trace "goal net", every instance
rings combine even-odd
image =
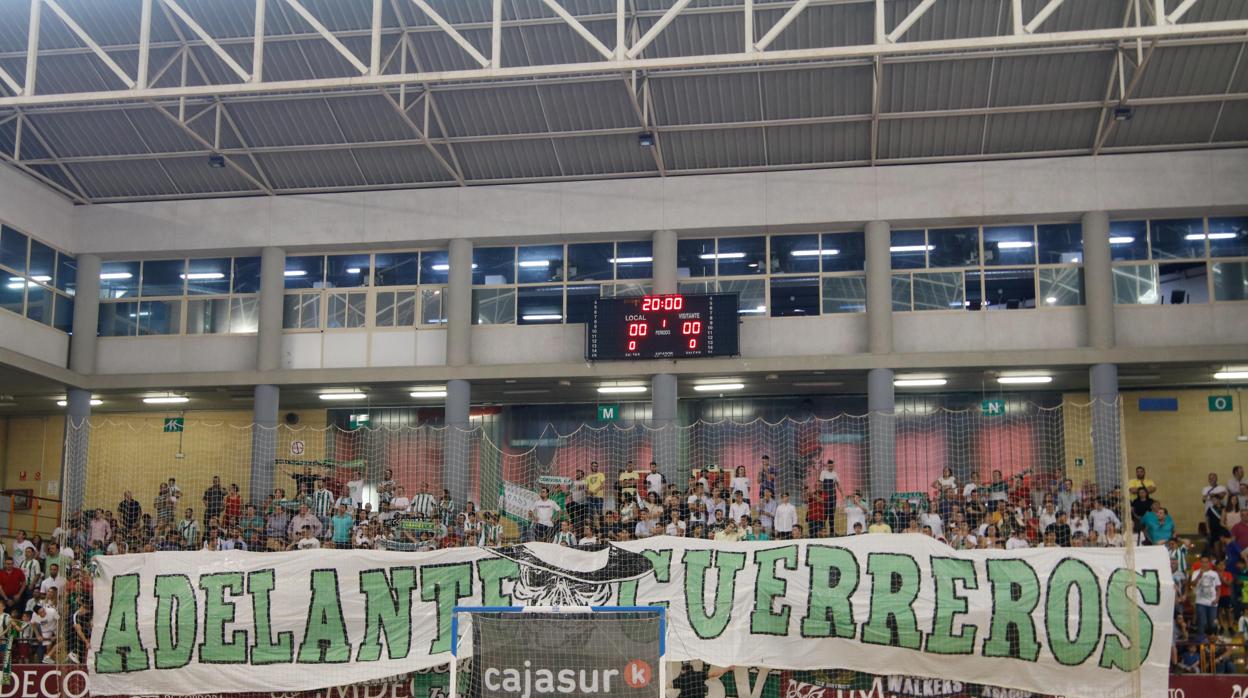
[[[471,698],[541,698],[545,696],[605,695],[626,698],[647,698],[661,696],[665,680],[665,616],[662,608],[641,607],[455,607],[452,625],[452,654],[450,695]]]

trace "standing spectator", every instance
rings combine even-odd
[[[90,641],[92,621],[92,613],[90,600],[84,597],[78,601],[77,609],[71,617],[71,626],[69,634],[69,651],[67,657],[71,664],[78,664],[81,657],[86,656],[87,649],[90,645]]]
[[[730,490],[733,494],[734,500],[738,492],[743,499],[749,500],[751,496],[751,481],[744,466],[738,466],[735,470],[734,475],[731,479],[730,484]]]
[[[441,524],[448,529],[454,526],[457,512],[457,506],[448,489],[444,489],[441,498],[438,500],[436,509],[438,518]]]
[[[733,501],[729,507],[728,514],[730,520],[739,522],[742,516],[749,517],[751,513],[751,505],[743,500],[743,493],[741,490],[733,490]]]
[[[790,496],[787,492],[781,495],[781,502],[776,508],[774,516],[774,526],[777,540],[786,540],[791,539],[798,521],[796,508],[790,501]]]
[[[549,499],[549,489],[543,486],[539,493],[539,499],[535,502],[529,513],[534,530],[533,539],[537,541],[547,541],[553,536],[555,523],[561,512],[560,507],[553,500]]]
[[[864,533],[868,529],[867,516],[868,508],[866,503],[862,496],[860,491],[856,490],[852,494],[847,496],[843,508],[845,512],[846,520],[845,526],[847,532],[853,532],[855,524],[860,524]]]
[[[571,487],[571,500],[568,505],[568,512],[573,524],[574,529],[578,529],[583,526],[589,511],[588,492],[585,470],[577,469]]]
[[[617,488],[616,507],[623,507],[623,502],[635,500],[638,492],[638,486],[640,482],[640,474],[636,469],[635,462],[630,458],[617,478]]]
[[[430,491],[429,484],[425,481],[411,499],[410,509],[412,513],[422,518],[433,518],[437,505],[437,501]]]
[[[1199,567],[1192,572],[1191,579],[1195,603],[1195,629],[1197,633],[1206,635],[1216,633],[1217,629],[1217,616],[1219,591],[1222,581],[1219,573],[1212,565],[1209,556],[1205,555],[1200,558]]]
[[[204,492],[201,499],[204,506],[204,524],[207,525],[210,519],[219,518],[223,511],[224,507],[224,502],[227,492],[220,482],[220,477],[214,475],[212,479],[212,484]]]
[[[1131,491],[1135,491],[1141,488],[1145,489],[1147,494],[1150,496],[1156,492],[1156,486],[1155,482],[1147,478],[1145,468],[1138,465],[1135,469],[1135,477],[1127,482],[1127,489]]]
[[[313,515],[318,519],[320,525],[317,529],[318,537],[323,532],[328,532],[330,518],[334,511],[334,495],[325,487],[323,479],[316,479],[313,490],[307,501],[308,507]]]
[[[1223,486],[1218,484],[1218,474],[1210,472],[1207,477],[1208,484],[1202,488],[1201,494],[1202,498],[1202,503],[1208,504],[1211,499],[1216,496],[1225,496],[1228,490]]]
[[[332,530],[331,537],[336,548],[347,548],[351,547],[351,534],[355,520],[353,516],[348,513],[346,507],[342,505],[338,505],[336,515],[330,519],[330,526]]]
[[[94,516],[90,523],[88,539],[88,544],[93,545],[98,542],[106,542],[111,540],[113,532],[111,525],[104,515],[104,511],[101,509],[95,511]],[[24,539],[23,532],[19,532],[19,539]],[[19,544],[15,543],[15,550]]]
[[[771,464],[769,455],[762,455],[759,470],[759,496],[762,497],[763,492],[771,492],[774,499],[776,492],[777,468]]]
[[[1117,527],[1121,527],[1121,522],[1116,514],[1111,510],[1105,507],[1099,498],[1092,501],[1092,509],[1088,516],[1091,529],[1101,536],[1105,534],[1107,524],[1112,523]]]
[[[123,531],[130,533],[134,532],[137,528],[141,517],[142,511],[140,503],[135,499],[131,491],[127,490],[123,494],[123,499],[117,507],[117,511]]]
[[[596,518],[603,514],[605,500],[606,482],[606,476],[599,471],[599,463],[591,460],[589,473],[585,479],[589,507],[591,515]]]
[[[1057,510],[1066,512],[1069,515],[1073,503],[1080,500],[1082,495],[1076,490],[1072,479],[1068,478],[1062,481],[1062,484],[1057,493]]]
[[[63,549],[54,541],[48,543],[48,552],[44,561],[45,565],[50,569],[50,566],[54,564],[63,572],[67,572],[72,566],[73,559],[72,552],[67,549]]]
[[[305,530],[310,530],[315,537],[319,538],[323,530],[321,522],[318,518],[310,513],[307,505],[301,505],[297,515],[291,518],[287,535],[289,540],[294,540],[299,537],[300,533]]]
[[[825,530],[829,536],[835,535],[833,523],[826,507],[824,495],[822,491],[813,490],[807,487],[806,498],[806,521],[812,537],[823,537]],[[772,516],[772,530],[774,530],[774,510]],[[764,499],[764,507],[768,500]]]
[[[942,493],[950,489],[956,490],[957,486],[956,479],[951,468],[945,467],[942,472],[942,476],[932,483],[932,489],[938,493]]]
[[[1154,501],[1146,487],[1140,487],[1133,490],[1135,498],[1131,500],[1131,511],[1134,523],[1138,526],[1144,516],[1152,509]]]
[[[20,568],[25,578],[25,588],[24,592],[28,597],[33,592],[38,590],[43,575],[41,562],[36,556],[33,547],[23,548],[23,557],[20,563]]]
[[[837,505],[837,493],[840,487],[839,476],[837,472],[834,459],[828,458],[819,474],[820,486],[824,501],[826,511],[835,512]]]
[[[162,482],[159,486],[159,490],[153,502],[153,507],[156,513],[158,525],[172,524],[173,520],[174,510],[176,503],[176,499],[170,494],[169,485]]]
[[[655,493],[661,496],[664,490],[665,480],[664,476],[658,471],[658,465],[656,461],[651,461],[649,465],[650,469],[645,478],[646,488],[647,494],[651,493]]]
[[[190,550],[198,549],[199,545],[200,531],[199,523],[195,520],[192,508],[186,508],[183,519],[178,524],[178,530],[183,540],[183,545],[185,549]]]
[[[775,512],[778,506],[778,502],[774,497],[771,489],[762,491],[757,509],[758,519],[764,530],[769,532],[774,530],[774,518]],[[807,515],[808,521],[811,515],[808,510]]]
[[[49,604],[41,604],[35,609],[32,622],[36,628],[38,637],[41,647],[42,663],[47,664],[55,663],[55,658],[58,648],[59,612]]]
[[[1244,481],[1244,471],[1242,466],[1237,465],[1232,468],[1232,474],[1225,486],[1229,496],[1234,496],[1238,494]]]
[[[406,496],[405,488],[400,485],[396,485],[393,491],[393,495],[387,503],[388,510],[391,516],[398,513],[405,513],[409,511],[411,507],[411,499]]]
[[[66,578],[61,574],[59,565],[54,563],[49,565],[47,574],[41,581],[39,585],[39,591],[46,596],[54,593],[50,590],[56,590],[55,593],[58,598],[64,597],[66,586]]]
[[[24,607],[25,573],[14,565],[13,558],[9,557],[3,561],[3,566],[0,570],[0,598],[3,602],[5,610],[14,617],[22,611]]]
[[[296,498],[303,500],[310,496],[313,490],[315,481],[320,480],[320,476],[313,473],[310,466],[304,466],[302,473],[293,473],[289,476],[296,481],[295,494]]]
[[[243,502],[238,484],[232,483],[224,500],[222,518],[221,522],[223,527],[230,528],[237,526],[243,510]]]
[[[288,542],[287,537],[291,518],[285,509],[281,507],[274,507],[267,515],[265,521],[265,536],[269,550],[285,550]]]

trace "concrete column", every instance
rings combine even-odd
[[[88,421],[91,415],[91,391],[74,388],[67,392],[67,414],[65,426],[65,447],[63,456],[61,480],[62,484],[62,502],[64,511],[67,515],[81,511],[85,497],[86,482],[90,435]],[[96,276],[98,288],[98,262]]]
[[[674,230],[660,230],[653,233],[652,253],[653,285],[655,294],[673,294],[677,292],[677,237]]]
[[[449,246],[449,277],[445,300],[447,321],[446,346],[446,362],[448,366],[465,366],[471,364],[472,288],[472,258],[473,244],[468,240],[457,238],[451,240]]]
[[[1116,364],[1097,364],[1090,367],[1090,392],[1092,403],[1092,441],[1096,480],[1102,492],[1107,494],[1113,487],[1123,484],[1122,456],[1121,407],[1119,400],[1118,373]]]
[[[69,369],[82,374],[91,374],[95,372],[99,316],[101,259],[95,255],[81,255],[76,258],[78,266],[74,302],[74,315],[69,357]]]
[[[1114,304],[1113,283],[1109,237],[1109,220],[1106,211],[1086,212],[1082,217],[1084,288],[1088,344],[1095,349],[1109,349],[1115,346]]]
[[[896,491],[896,417],[895,412],[894,373],[892,369],[873,369],[868,372],[869,447],[869,471],[864,483],[864,491],[869,490],[872,499],[889,497]]]
[[[276,386],[262,384],[254,387],[254,404],[250,480],[250,502],[261,508],[267,496],[272,493],[275,487],[276,459],[277,455],[280,389]]]
[[[257,357],[257,370],[262,371],[278,370],[281,366],[283,321],[285,263],[286,253],[282,248],[266,247],[261,252],[261,282],[259,298]]]
[[[470,423],[471,386],[468,380],[452,379],[447,382],[447,393],[445,405],[446,442],[444,449],[443,476],[443,487],[449,490],[454,500],[462,505],[469,497],[469,488],[471,480],[470,464],[471,448],[471,441],[474,435]],[[486,502],[476,502],[480,505],[493,505]]]
[[[893,350],[892,294],[890,245],[891,239],[891,228],[887,221],[871,221],[865,227],[867,317],[868,323],[869,351],[874,354],[890,354]],[[891,377],[889,387],[891,397]]]
[[[678,397],[677,393],[678,383],[677,376],[673,374],[657,374],[652,377],[651,391],[652,395],[651,422],[655,430],[651,434],[653,447],[652,456],[659,466],[659,471],[671,482],[683,482],[683,464],[679,456],[679,431],[677,417]],[[642,468],[647,468],[649,464],[639,463]]]

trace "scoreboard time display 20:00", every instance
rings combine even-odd
[[[738,298],[736,294],[711,294],[707,295],[667,295],[595,299],[587,327],[586,360],[690,358],[735,355],[739,353],[738,321]]]

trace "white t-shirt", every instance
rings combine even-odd
[[[1241,481],[1233,476],[1228,479],[1225,487],[1229,493],[1239,494],[1241,485]]]
[[[1217,571],[1213,569],[1204,569],[1193,572],[1192,578],[1195,588],[1195,601],[1197,605],[1212,606],[1217,605],[1221,580]]]
[[[1205,486],[1202,490],[1202,501],[1206,500],[1211,496],[1220,494],[1223,495],[1227,494],[1227,488],[1221,485],[1215,485],[1213,486]]]
[[[747,499],[750,495],[750,491],[751,483],[749,477],[733,477],[731,481],[730,488],[732,493],[741,492]]]
[[[43,615],[36,613],[32,616],[32,621],[38,629],[40,637],[45,640],[51,640],[55,638],[59,620],[59,614],[53,607],[46,607]]]
[[[364,481],[361,479],[347,482],[348,494],[354,505],[362,508],[363,502],[362,496],[363,492]]]
[[[739,523],[741,516],[750,516],[751,508],[748,503],[742,502],[739,503],[735,502],[729,506],[729,512],[730,520]]]
[[[48,590],[55,587],[58,591],[58,597],[63,599],[66,585],[66,580],[64,576],[58,575],[55,579],[47,576],[40,584],[40,590],[46,597]]]
[[[852,534],[856,523],[861,524],[863,532],[866,533],[867,523],[867,518],[865,509],[857,504],[856,501],[851,499],[846,501],[843,507],[846,515],[846,534]]]
[[[963,491],[963,498],[969,500],[974,493],[977,489],[977,485],[973,482],[969,482],[964,486]]]
[[[556,513],[560,511],[558,504],[549,499],[540,499],[534,503],[532,511],[537,524],[544,526],[552,526]]]
[[[317,549],[321,547],[320,542],[317,538],[313,537],[301,538],[296,543],[296,548],[301,550],[312,549]]]
[[[1121,522],[1113,511],[1104,507],[1090,511],[1088,515],[1092,528],[1101,536],[1105,533],[1107,523],[1112,521],[1116,527],[1121,528]]]
[[[791,533],[797,523],[797,514],[796,507],[790,503],[782,503],[777,506],[775,515],[774,524],[776,532],[781,533]]]
[[[402,497],[396,497],[391,499],[390,504],[392,510],[399,511],[406,511],[410,508],[411,500],[404,496]]]
[[[686,525],[684,521],[670,522],[666,528],[666,534],[670,536],[684,536],[686,532]]]
[[[920,526],[929,526],[932,530],[933,536],[937,538],[944,538],[943,521],[939,514],[932,512],[926,512],[919,515],[918,519]]]
[[[839,483],[839,476],[834,469],[830,469],[825,466],[820,473],[820,480],[825,484],[830,481],[835,483]]]
[[[950,488],[956,489],[956,478],[951,476],[949,477],[942,477],[937,480],[939,486],[942,490]]]
[[[24,559],[24,550],[28,548],[35,550],[36,556],[38,558],[38,551],[30,540],[13,541],[13,558],[20,561]]]
[[[646,475],[645,479],[648,493],[651,492],[662,494],[663,482],[663,477],[661,473],[657,472],[651,472]]]
[[[1031,547],[1026,539],[1012,536],[1006,541],[1006,549],[1008,550],[1021,549]]]

